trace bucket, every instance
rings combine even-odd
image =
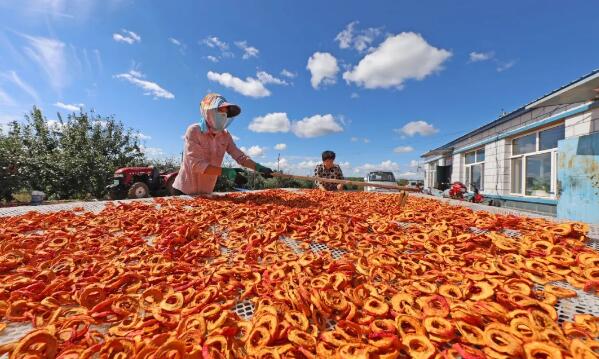
[[[45,195],[45,193],[40,191],[32,191],[31,194],[31,204],[34,205],[38,205],[42,203]]]

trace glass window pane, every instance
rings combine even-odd
[[[536,151],[536,133],[532,133],[534,134],[527,135],[513,140],[512,146],[513,144],[512,153],[514,155],[528,153]]]
[[[466,164],[470,164],[475,162],[475,152],[468,152],[470,153],[466,153],[465,158],[465,162]]]
[[[549,196],[551,193],[551,152],[538,155],[530,156],[526,158],[526,183],[525,194],[535,196]]]
[[[522,177],[522,158],[514,158],[516,159],[512,159],[512,163],[511,184],[511,193],[521,193],[522,191],[522,185],[521,181]]]
[[[476,151],[476,162],[483,162],[485,159],[485,150],[483,149],[481,149]]]
[[[482,191],[483,168],[483,164],[478,164],[480,165],[475,165],[471,166],[471,183],[470,190],[474,192],[475,188]]]
[[[562,125],[539,132],[539,149],[542,150],[556,148],[559,140],[565,139],[565,128],[563,124]]]

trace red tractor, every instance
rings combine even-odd
[[[172,186],[178,172],[161,173],[154,167],[127,167],[118,169],[115,171],[113,183],[106,187],[110,199],[117,200],[127,198],[143,198],[151,196],[161,196],[174,194]]]

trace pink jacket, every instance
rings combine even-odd
[[[251,163],[251,159],[240,150],[236,146],[229,132],[227,130],[217,133],[210,132],[202,133],[197,123],[189,126],[185,134],[185,140],[183,156],[181,167],[177,176],[172,186],[186,194],[191,195],[205,193],[211,193],[214,189],[218,176],[203,174],[209,165],[221,167],[225,152],[226,152],[239,164],[247,168]]]

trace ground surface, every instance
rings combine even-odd
[[[406,207],[400,209],[394,194],[296,192],[273,191],[269,192],[234,194],[214,199],[168,198],[146,201],[104,202],[35,207],[38,213],[21,208],[1,209],[0,216],[0,319],[9,326],[0,333],[0,345],[24,338],[18,344],[3,346],[16,355],[44,349],[47,355],[63,354],[112,356],[119,352],[149,354],[160,357],[180,351],[199,358],[212,356],[301,357],[361,354],[374,358],[408,357],[415,352],[429,358],[442,352],[452,353],[468,351],[489,356],[524,357],[527,351],[555,350],[559,353],[584,352],[599,333],[596,319],[583,313],[599,316],[599,303],[593,281],[598,279],[599,241],[585,236],[583,225],[560,224],[547,219],[477,212],[424,197],[411,196]]]

